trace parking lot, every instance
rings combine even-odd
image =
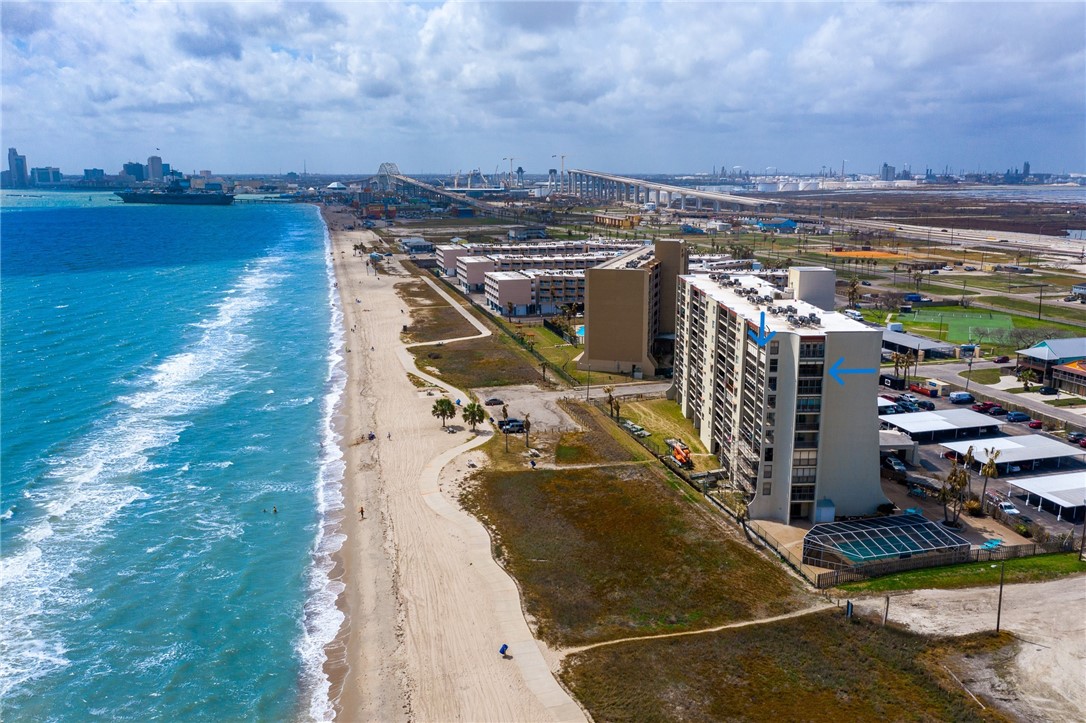
[[[988,490],[994,495],[988,502],[997,504],[1001,500],[1010,500],[1020,513],[1011,517],[1027,523],[1037,523],[1052,535],[1073,532],[1080,528],[1066,520],[1038,507],[1038,498],[1034,494],[1031,505],[1027,505],[1025,493],[1011,486],[1016,478],[1025,478],[1055,473],[1080,472],[1086,476],[1086,448],[1082,455],[1058,460],[1043,460],[1033,469],[1026,465],[1016,465],[1005,473],[1002,464],[998,478],[989,479]],[[952,461],[946,457],[943,442],[967,441],[973,444],[977,458],[982,456],[986,440],[1001,438],[1041,434],[1054,440],[1065,441],[1062,436],[1030,428],[1027,421],[1007,421],[1007,416],[1000,415],[996,418],[1005,422],[996,433],[979,433],[974,430],[961,430],[956,436],[948,434],[931,442],[929,434],[917,434],[918,450],[916,465],[905,465],[909,483],[937,487],[952,467]],[[942,516],[942,505],[930,499],[921,504],[920,498],[908,495],[909,486],[886,480],[883,489],[899,508],[920,506],[928,516]],[[914,392],[915,396],[930,402],[935,410],[972,409],[971,404],[953,404],[945,397],[925,399]],[[1007,544],[1014,544],[1007,536],[1017,537],[1010,529],[988,518],[984,518],[984,527],[994,526],[1001,531]],[[972,490],[979,495],[983,484],[983,478],[974,467]],[[898,396],[905,393],[877,387],[876,394]],[[964,515],[962,519],[976,526],[978,518],[966,519]]]

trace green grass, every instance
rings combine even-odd
[[[702,499],[684,494],[680,485],[672,486],[657,465],[642,462],[646,457],[611,435],[598,410],[588,410],[577,420],[586,425],[593,452],[610,465],[606,467],[527,470],[521,458],[505,458],[500,440],[488,447],[494,463],[477,473],[476,482],[461,498],[466,507],[491,529],[496,555],[518,581],[527,612],[536,622],[539,636],[552,645],[565,646],[603,641],[627,636],[685,630],[786,612],[808,603],[810,598],[778,565],[738,541],[721,527],[717,515]]]
[[[1000,714],[979,708],[942,668],[945,642],[931,642],[919,635],[857,619],[847,620],[840,609],[792,620],[689,637],[632,642],[589,650],[568,657],[559,676],[596,721],[928,721],[945,720],[964,721],[1005,720]],[[985,635],[973,640],[956,639],[951,651],[977,654],[976,648],[988,649],[1013,642],[1009,636],[997,638]]]
[[[1001,377],[999,369],[990,368],[961,372],[960,375],[969,379],[977,383],[989,385],[998,383]]]
[[[632,379],[629,375],[625,375],[597,372],[590,372],[578,369],[576,364],[573,360],[583,351],[583,346],[574,346],[549,330],[542,326],[524,327],[524,332],[535,337],[536,341],[534,349],[552,365],[563,370],[579,383],[584,384],[590,382],[594,385],[628,382]]]
[[[1035,301],[999,296],[983,296],[978,301],[995,306],[1022,312],[1039,326],[1063,328],[1080,332],[1085,325],[1080,322],[1083,315],[1081,305],[1073,305],[1064,303],[1053,297],[1042,303],[1041,315],[1058,319],[1071,323],[1058,323],[1035,319],[1039,304]],[[1015,323],[1019,327],[1027,325]]]
[[[675,438],[685,442],[693,454],[708,454],[691,422],[684,417],[677,402],[666,399],[653,399],[622,402],[620,408],[621,416],[647,429],[660,439]]]
[[[840,589],[849,592],[878,592],[920,589],[945,589],[999,585],[1000,563],[978,562],[935,568],[908,571],[885,576],[866,581],[841,585]],[[1005,570],[1005,583],[1039,582],[1073,574],[1086,573],[1086,562],[1078,562],[1078,553],[1060,553],[1007,560]]]
[[[534,359],[504,334],[496,333],[488,337],[419,348],[412,351],[416,356],[416,365],[424,371],[434,374],[452,385],[464,390],[486,386],[501,386],[540,382],[541,373]]]
[[[1054,407],[1072,407],[1082,405],[1086,405],[1086,399],[1075,397],[1067,397],[1059,399],[1044,400],[1044,403]]]

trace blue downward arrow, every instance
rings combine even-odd
[[[748,329],[748,334],[754,339],[759,346],[764,346],[775,336],[776,332],[772,331],[767,334],[765,332],[765,312],[761,312],[759,333],[757,335],[752,331]]]
[[[839,385],[844,385],[844,379],[839,375],[848,374],[869,374],[874,373],[878,370],[874,368],[864,368],[842,369],[840,367],[844,362],[844,358],[839,358],[831,367],[828,371],[829,375],[837,381]]]

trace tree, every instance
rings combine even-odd
[[[464,406],[462,410],[462,417],[466,424],[470,424],[472,431],[475,431],[477,424],[481,423],[485,420],[487,415],[482,405],[476,402],[472,402]]]
[[[921,285],[924,279],[925,274],[923,270],[918,269],[912,272],[912,278],[916,286],[916,290],[919,291]]]
[[[894,376],[899,376],[902,369],[907,370],[911,363],[911,359],[909,355],[901,352],[894,352],[891,357],[891,360],[894,366]]]
[[[1000,450],[993,448],[985,448],[984,452],[987,458],[986,462],[981,467],[980,472],[984,478],[984,482],[982,490],[982,506],[986,498],[986,492],[989,479],[994,479],[998,478],[998,468],[996,461],[1000,455]]]
[[[1037,382],[1037,373],[1032,369],[1025,369],[1019,374],[1018,378],[1022,382],[1024,390],[1029,392],[1031,383]]]
[[[938,498],[943,505],[944,513],[944,522],[953,525],[957,524],[965,498],[965,490],[968,483],[968,474],[966,469],[960,466],[955,459],[951,469],[947,474],[939,491]]]
[[[859,281],[855,275],[850,278],[847,291],[848,305],[851,308],[857,308],[857,303],[861,294]]]
[[[609,412],[610,416],[614,417],[614,399],[613,395],[614,387],[612,386],[606,386],[602,389],[607,395],[607,399],[609,407]]]
[[[442,420],[442,427],[445,427],[445,420],[455,416],[455,406],[452,401],[446,398],[442,398],[435,401],[432,407],[431,413]]]

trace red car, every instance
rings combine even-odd
[[[1079,446],[1085,448],[1086,448],[1086,438],[1083,439],[1079,441]]]
[[[996,405],[991,402],[979,402],[972,405],[971,409],[978,412],[986,413]]]
[[[1040,420],[1031,420],[1028,424],[1029,428],[1034,429],[1043,429],[1043,422]]]

